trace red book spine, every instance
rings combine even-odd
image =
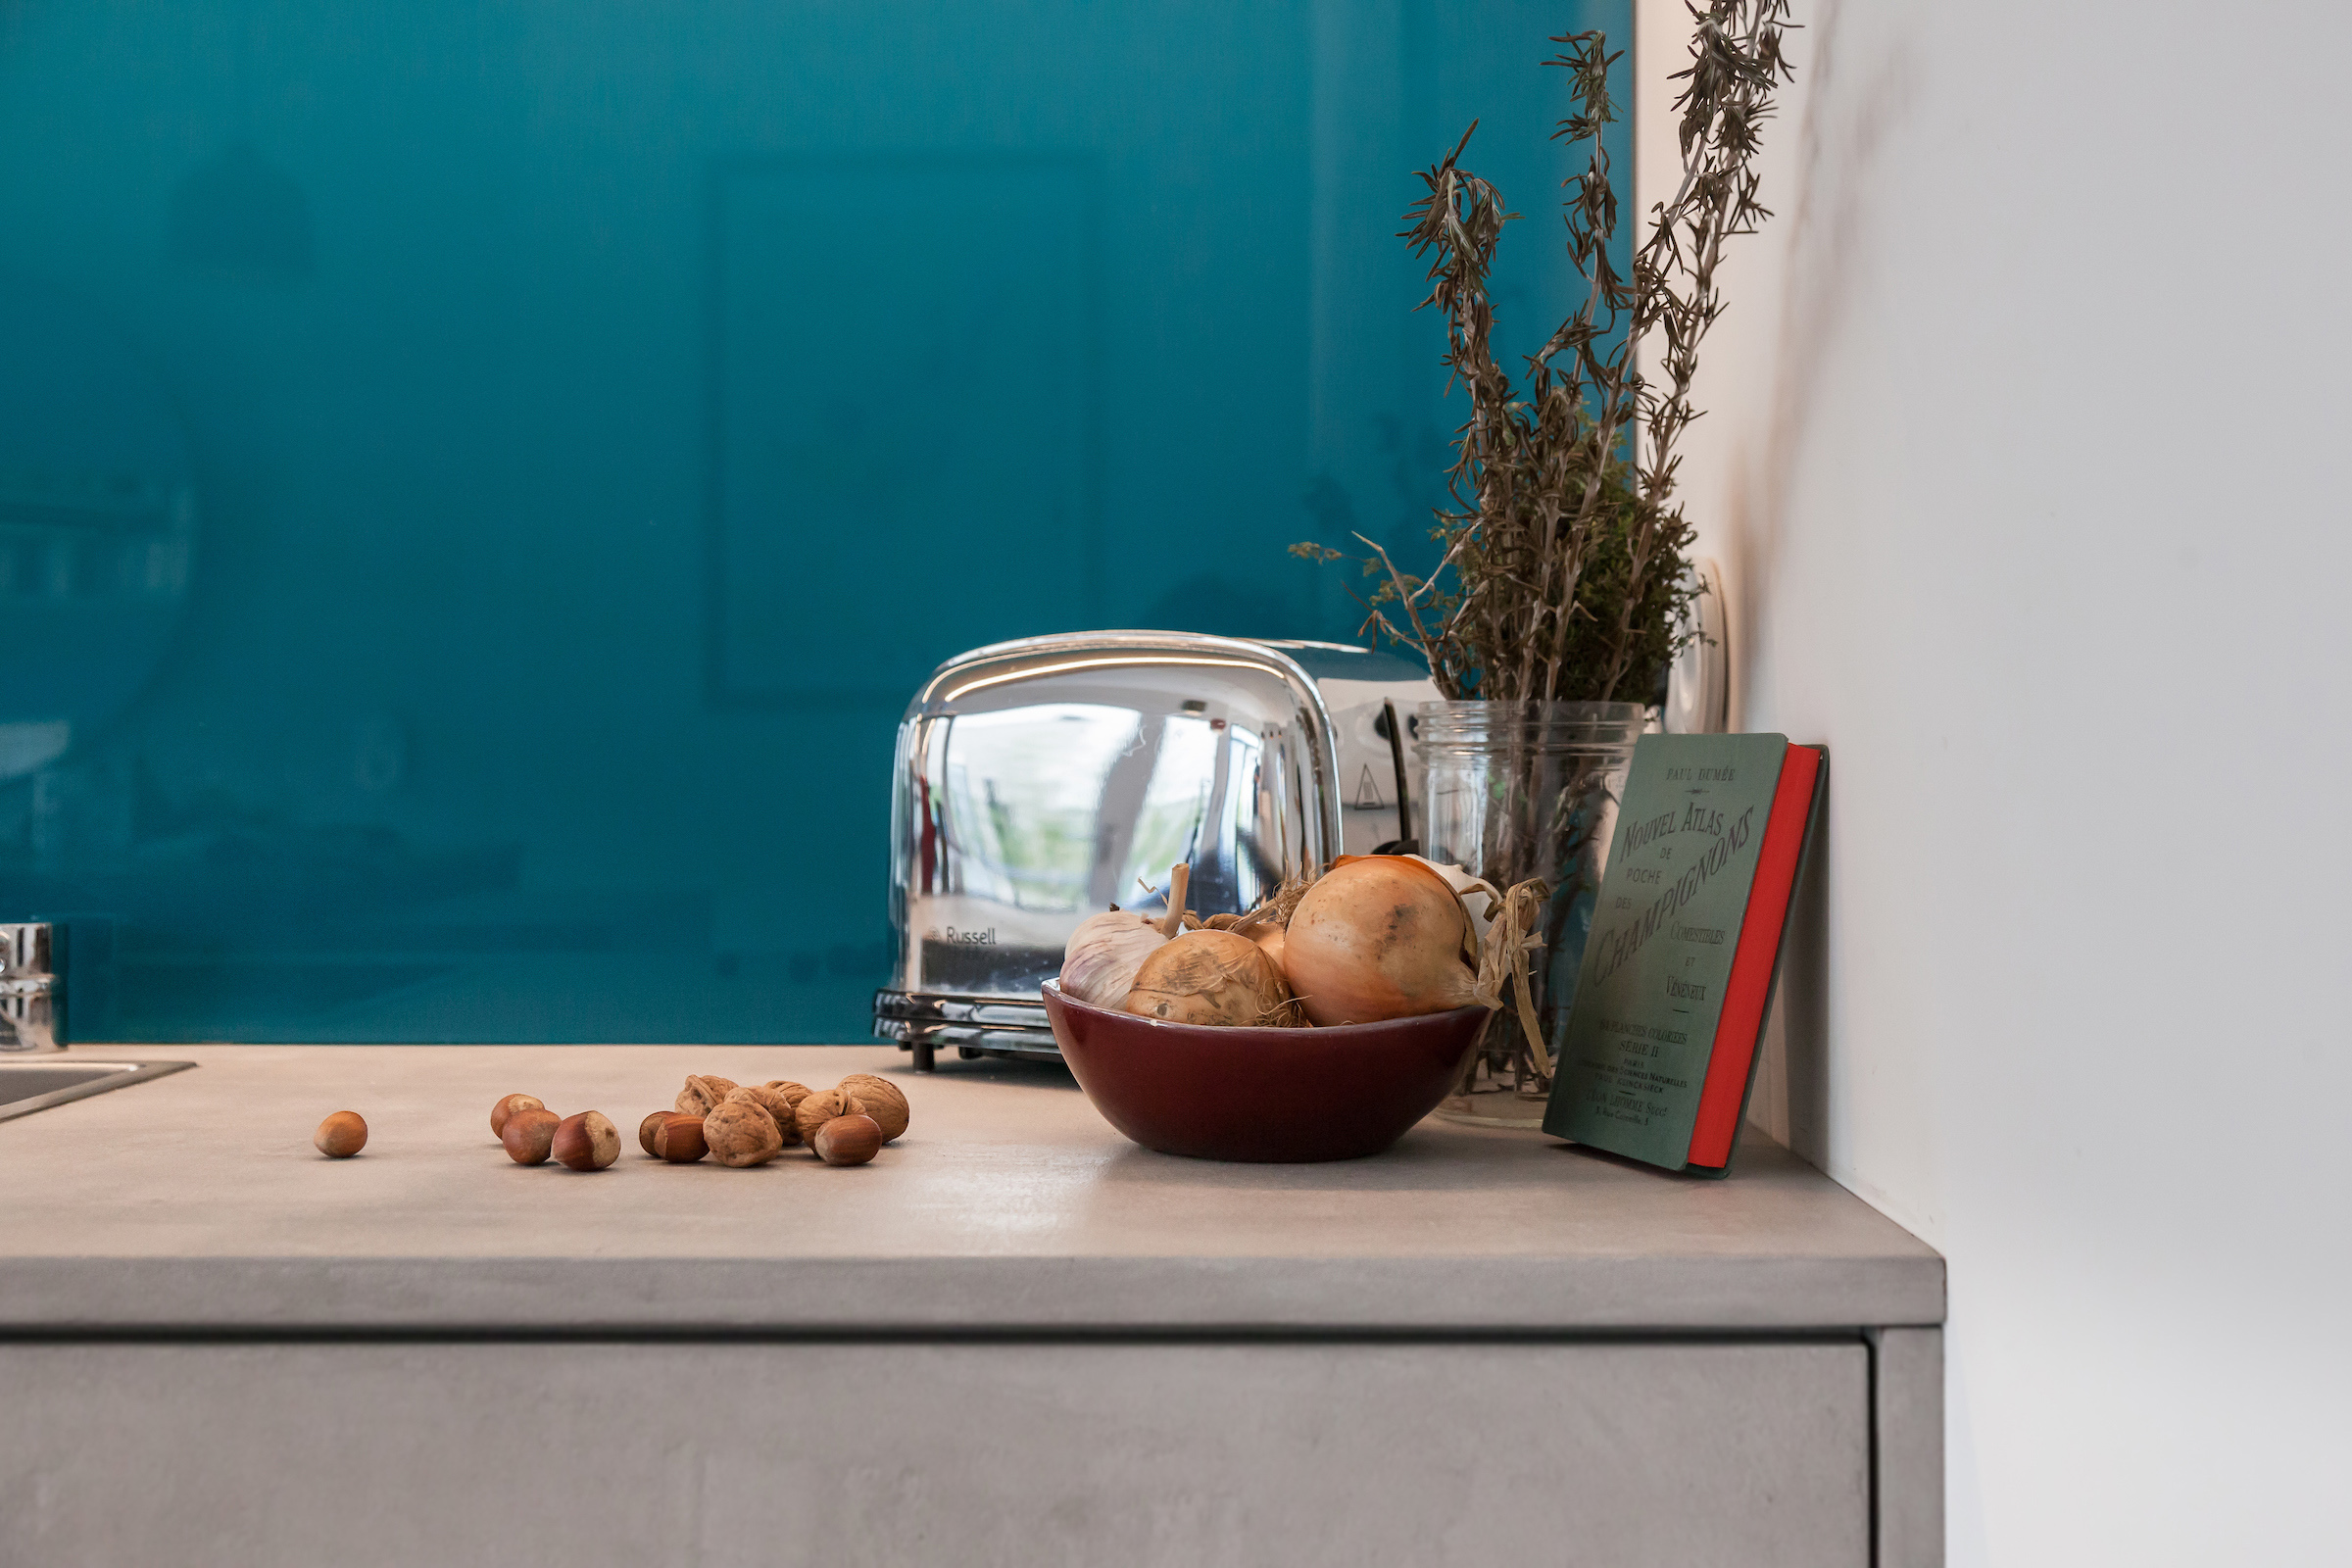
[[[1822,754],[1812,747],[1790,745],[1783,762],[1736,949],[1688,1153],[1689,1164],[1714,1168],[1722,1167],[1730,1157],[1760,1034],[1813,798]]]

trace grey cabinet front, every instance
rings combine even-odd
[[[1868,1564],[1871,1368],[1861,1343],[1030,1341],[993,1342],[0,1344],[0,1560],[26,1565],[116,1561],[415,1563],[860,1564],[1561,1564],[1607,1568]]]

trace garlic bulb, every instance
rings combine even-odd
[[[1145,959],[1175,936],[1181,927],[1186,893],[1189,883],[1189,864],[1180,863],[1172,868],[1167,914],[1159,919],[1134,911],[1113,909],[1084,920],[1068,940],[1059,980],[1064,996],[1101,1007],[1115,1009],[1124,1002]]]
[[[1151,954],[1169,940],[1153,917],[1124,910],[1112,910],[1086,919],[1070,937],[1059,978],[1063,996],[1099,1006],[1116,1008],[1132,987],[1134,976]]]

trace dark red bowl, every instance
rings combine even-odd
[[[1386,1149],[1444,1099],[1492,1014],[1480,1006],[1387,1022],[1316,1028],[1217,1027],[1175,1023],[1098,1007],[1063,996],[1056,980],[1041,988],[1055,1040],[1084,1092],[1115,1129],[1146,1148],[1176,1154],[1234,1161],[1305,1162],[1363,1157]]]

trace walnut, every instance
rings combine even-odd
[[[776,1122],[784,1144],[788,1146],[800,1142],[795,1113],[795,1102],[763,1086],[742,1086],[731,1092],[722,1102],[749,1102],[758,1104]]]
[[[738,1086],[731,1080],[713,1076],[689,1075],[674,1103],[676,1112],[699,1116],[705,1115]]]
[[[783,1148],[783,1138],[772,1116],[757,1102],[746,1100],[724,1100],[703,1119],[702,1130],[710,1154],[722,1165],[737,1167],[755,1166],[773,1158]]]
[[[778,1120],[788,1145],[801,1141],[797,1129],[797,1108],[812,1092],[808,1086],[788,1080],[771,1080],[762,1087],[772,1092],[781,1099],[786,1108],[785,1114],[779,1116]]]
[[[855,1095],[865,1106],[864,1112],[878,1124],[885,1142],[894,1140],[906,1132],[909,1121],[909,1108],[906,1098],[897,1084],[873,1074],[860,1073],[844,1076],[838,1087]]]
[[[825,1122],[844,1115],[864,1114],[868,1111],[865,1102],[846,1090],[838,1088],[818,1094],[812,1094],[801,1101],[796,1108],[796,1120],[801,1142],[808,1143]]]

